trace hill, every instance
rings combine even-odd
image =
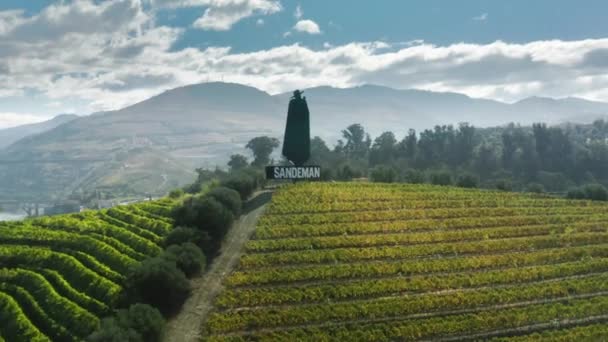
[[[79,116],[71,114],[60,114],[49,120],[43,122],[18,126],[0,130],[0,150],[25,137],[41,133],[47,131],[72,120],[76,119]]]
[[[356,341],[387,340],[451,340],[503,338],[521,335],[517,340],[527,340],[533,336],[547,340],[577,340],[584,336],[593,340],[604,340],[608,335],[605,323],[608,318],[608,262],[607,203],[565,200],[539,195],[477,190],[427,185],[401,185],[350,183],[304,183],[280,189],[273,197],[236,269],[223,281],[227,288],[217,297],[215,310],[204,323],[205,341],[241,340]]]
[[[205,83],[170,90],[147,100],[117,111],[98,113],[73,120],[43,133],[24,138],[0,152],[0,195],[12,197],[6,199],[50,200],[67,196],[74,188],[88,193],[111,179],[108,191],[115,195],[143,195],[142,191],[160,195],[179,185],[193,181],[194,173],[185,171],[200,167],[224,166],[232,153],[244,152],[243,147],[250,138],[261,135],[282,136],[286,109],[290,93],[271,95],[257,89],[237,84],[221,83]],[[531,99],[513,104],[471,98],[460,94],[409,90],[400,90],[377,86],[362,86],[344,89],[321,87],[305,90],[311,108],[311,132],[333,142],[338,138],[339,132],[351,123],[362,123],[373,136],[391,128],[397,135],[403,135],[411,128],[428,128],[434,125],[468,121],[479,126],[501,125],[510,121],[518,121],[525,124],[540,121],[557,123],[579,115],[591,119],[608,114],[608,104],[575,99]],[[158,188],[130,187],[133,173],[148,180],[143,182],[166,184]],[[116,162],[126,154],[141,162],[131,164],[128,174]],[[135,156],[153,151],[156,157]]]
[[[0,314],[2,318],[1,341],[81,341],[98,328],[101,319],[111,314],[118,301],[124,285],[125,275],[130,268],[137,265],[145,259],[160,254],[162,240],[173,227],[170,211],[177,202],[166,198],[151,202],[146,202],[104,210],[10,222],[0,222]]]

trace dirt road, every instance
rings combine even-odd
[[[256,222],[265,208],[265,204],[270,197],[270,193],[265,192],[259,194],[244,206],[244,213],[231,229],[226,238],[220,254],[214,259],[207,272],[200,277],[191,280],[192,294],[184,304],[179,314],[168,322],[164,340],[168,342],[187,342],[200,340],[201,324],[212,309],[214,300],[223,288],[222,280],[236,265],[243,251],[243,247],[255,229]]]

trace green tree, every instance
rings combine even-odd
[[[370,165],[387,164],[392,162],[396,154],[396,146],[397,142],[393,133],[389,131],[383,133],[375,139],[370,152]]]
[[[274,150],[279,147],[279,139],[273,138],[266,136],[260,136],[252,139],[247,143],[246,148],[250,149],[254,156],[254,160],[252,163],[253,166],[261,167],[269,164],[270,160],[270,156]]]
[[[245,168],[249,165],[249,163],[246,157],[240,154],[232,154],[229,161],[227,164],[230,168],[230,170],[234,172],[235,171],[241,170]]]
[[[352,124],[342,131],[343,138],[346,140],[346,144],[344,146],[344,150],[347,156],[351,157],[360,158],[364,158],[367,154],[371,145],[371,139],[369,135],[365,131],[362,125],[358,124]]]

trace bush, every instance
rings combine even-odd
[[[190,289],[188,281],[184,273],[177,267],[176,263],[160,257],[155,257],[143,261],[141,264],[130,271],[125,280],[124,291],[128,302],[133,303],[139,302],[151,305],[157,308],[164,314],[170,314],[181,305],[190,293]]]
[[[586,195],[584,191],[580,188],[571,188],[567,193],[566,197],[570,199],[585,199],[586,197]]]
[[[450,173],[443,171],[438,171],[440,172],[435,172],[431,173],[430,178],[432,184],[437,185],[451,185],[452,183],[452,178],[450,174]]]
[[[200,245],[201,239],[201,231],[194,228],[186,227],[176,227],[164,238],[163,245],[165,247],[176,244],[181,244],[189,242],[195,244]]]
[[[475,188],[478,186],[479,180],[475,175],[469,174],[462,174],[464,175],[460,175],[457,181],[457,185],[458,187],[469,188]]]
[[[169,198],[176,199],[177,199],[183,196],[184,195],[184,191],[181,189],[173,189],[169,194]]]
[[[396,171],[391,167],[381,166],[376,166],[371,172],[370,177],[373,182],[392,183],[397,181],[398,176]]]
[[[582,190],[585,194],[585,196],[587,199],[599,201],[608,201],[608,193],[607,189],[603,186],[599,184],[591,184],[584,186]]]
[[[425,182],[425,177],[423,172],[418,170],[412,169],[408,169],[405,173],[404,178],[405,182],[415,184],[420,184]]]
[[[192,243],[188,242],[178,245],[172,245],[167,248],[163,254],[163,257],[171,261],[175,262],[177,266],[186,276],[190,277],[201,270],[206,262],[205,257],[200,248]]]
[[[87,339],[87,341],[94,342],[117,342],[121,341],[128,342],[144,342],[140,334],[135,331],[134,329],[122,326],[115,317],[106,318],[101,321],[99,329],[90,335]]]
[[[175,224],[179,226],[186,226],[195,227],[200,230],[207,231],[212,238],[217,239],[222,239],[232,224],[234,217],[230,211],[219,202],[212,197],[199,195],[191,197],[185,200],[182,206],[177,207],[173,214],[175,220]]]
[[[511,181],[507,179],[501,179],[503,180],[498,180],[495,185],[496,187],[496,189],[504,191],[511,191],[513,186],[512,185]]]
[[[233,176],[222,182],[221,185],[228,188],[232,189],[238,192],[242,200],[244,201],[252,195],[257,186],[257,180],[253,177],[243,172]]]
[[[538,183],[529,183],[526,189],[527,192],[540,194],[545,192],[545,189],[543,185]]]
[[[230,188],[224,187],[216,187],[208,193],[208,197],[209,195],[222,204],[231,211],[235,218],[240,215],[242,207],[242,203],[240,195],[236,190]]]
[[[159,311],[152,306],[138,303],[131,306],[127,309],[118,310],[116,316],[102,320],[100,329],[91,335],[87,340],[98,342],[131,341],[161,342],[165,327],[165,320]]]

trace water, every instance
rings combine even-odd
[[[26,215],[25,214],[6,212],[0,212],[0,221],[7,221],[20,220],[24,218],[25,218]]]

